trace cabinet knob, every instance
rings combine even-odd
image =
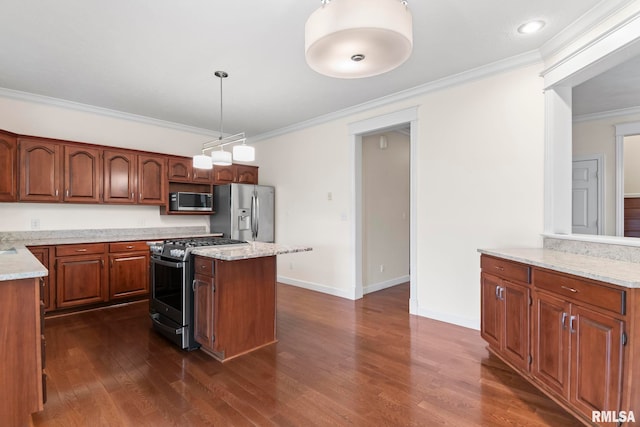
[[[578,293],[578,290],[577,290],[573,288],[562,285],[561,288],[567,290],[568,290],[573,293]]]
[[[127,248],[125,249],[132,249],[135,247],[131,245],[129,245],[125,247]]]
[[[87,249],[85,248],[81,249],[76,249],[76,252],[87,252]]]

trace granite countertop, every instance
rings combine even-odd
[[[222,246],[216,247],[204,247],[191,250],[191,254],[207,257],[228,261],[238,260],[278,255],[299,252],[311,251],[313,248],[306,246],[282,245],[282,244],[258,242],[249,242],[248,244],[240,246],[226,247]]]
[[[0,282],[4,281],[30,278],[43,277],[48,275],[47,269],[32,255],[30,251],[23,246],[19,245],[0,244]]]
[[[621,261],[592,256],[576,254],[548,249],[536,248],[508,248],[504,249],[477,249],[480,253],[557,271],[582,277],[609,283],[629,288],[640,288],[640,263]]]
[[[0,282],[9,280],[48,276],[48,271],[31,253],[26,247],[35,246],[104,242],[141,241],[154,241],[175,238],[185,238],[207,236],[221,237],[222,233],[206,233],[206,227],[195,227],[171,227],[131,229],[64,230],[54,230],[23,232],[0,232]]]

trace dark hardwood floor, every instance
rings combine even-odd
[[[356,302],[278,284],[277,343],[221,365],[200,351],[181,352],[151,330],[145,302],[46,320],[48,396],[44,411],[33,416],[35,426],[234,426],[257,425],[298,426],[326,425],[391,426],[579,426],[571,416],[487,352],[478,332],[408,314],[409,285],[402,285],[368,295]]]

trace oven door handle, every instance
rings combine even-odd
[[[160,329],[168,333],[176,335],[181,335],[182,333],[182,328],[176,328],[168,326],[163,323],[158,319],[160,319],[160,315],[156,313],[152,314],[149,314],[154,324]]]
[[[184,262],[173,262],[162,260],[152,257],[151,260],[152,263],[173,268],[183,268],[184,266]]]

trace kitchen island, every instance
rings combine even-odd
[[[41,278],[47,275],[47,271],[31,254],[24,246],[0,243],[0,344],[0,359],[2,363],[0,370],[0,387],[3,396],[0,400],[0,419],[4,425],[28,425],[32,413],[42,410],[44,401],[44,363],[43,313],[41,313]]]
[[[275,320],[276,316],[276,255],[310,251],[310,246],[291,246],[259,242],[251,242],[245,245],[230,247],[208,247],[195,249],[191,252],[194,256],[194,336],[204,352],[223,362],[251,351],[276,342]]]

